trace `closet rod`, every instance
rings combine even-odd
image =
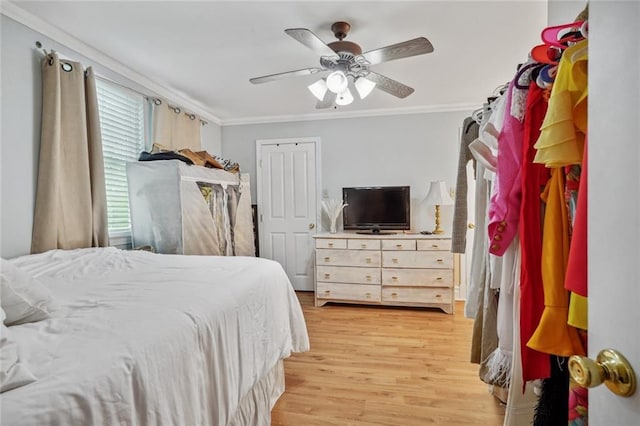
[[[147,100],[152,102],[160,97],[156,96],[152,96],[130,87],[105,77],[97,74],[95,74],[96,79],[101,80],[110,84],[116,85],[122,88],[126,89],[142,96]],[[41,41],[36,41],[35,45],[39,49],[46,55],[55,51],[48,52],[42,45]],[[175,110],[176,108],[180,111],[184,111],[188,115],[192,115],[186,112],[184,108],[174,105],[167,103],[168,107]],[[202,125],[206,125],[209,123],[201,118],[200,117],[200,121]]]

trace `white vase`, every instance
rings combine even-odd
[[[346,205],[341,200],[337,199],[328,199],[321,201],[322,209],[328,217],[330,221],[330,233],[337,233],[336,224],[337,220],[342,210]]]

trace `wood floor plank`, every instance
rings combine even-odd
[[[462,317],[463,305],[458,303],[455,315],[447,315],[438,310],[329,304],[318,308],[314,306],[313,293],[297,292],[304,311],[311,344],[311,351],[293,355],[285,361],[286,390],[272,411],[272,426],[323,425],[387,425],[391,426],[432,425],[468,425],[497,426],[503,424],[504,410],[478,378],[477,366],[468,362],[473,321]]]

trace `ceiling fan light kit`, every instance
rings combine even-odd
[[[343,92],[347,89],[348,84],[348,80],[346,75],[342,71],[338,70],[333,72],[327,76],[326,81],[327,88],[334,93],[339,94]]]
[[[311,92],[318,100],[319,101],[323,101],[324,97],[328,90],[327,84],[325,80],[326,79],[321,79],[308,86],[308,88]]]
[[[340,106],[344,106],[348,105],[352,103],[354,99],[352,93],[351,95],[351,91],[348,88],[344,90],[344,91],[337,95],[335,102],[336,104]]]
[[[355,80],[355,86],[358,93],[361,99],[364,99],[372,92],[376,85],[376,83],[365,78],[365,77],[361,77]]]
[[[322,68],[314,67],[263,76],[250,79],[251,83],[258,84],[281,79],[286,77],[307,75],[323,72],[331,72],[328,76],[313,83],[307,87],[317,100],[316,108],[321,109],[337,105],[342,106],[351,104],[354,99],[349,87],[351,81],[355,87],[360,99],[365,99],[375,87],[401,99],[413,93],[414,89],[387,77],[370,70],[370,66],[389,61],[433,52],[433,46],[426,38],[420,37],[362,53],[361,47],[353,42],[343,40],[352,26],[346,22],[339,21],[332,24],[331,29],[338,41],[326,44],[310,30],[305,28],[298,28],[286,29],[285,33],[312,50],[320,56],[320,64]]]

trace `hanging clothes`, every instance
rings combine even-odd
[[[564,195],[565,177],[563,168],[554,168],[551,172],[551,178],[543,195],[546,202],[542,247],[542,276],[545,307],[539,325],[527,344],[531,348],[546,353],[561,356],[586,355],[579,338],[576,329],[567,324],[569,302],[567,293],[564,287],[564,281],[569,249],[568,218]]]
[[[454,208],[452,231],[452,253],[465,253],[466,245],[468,204],[467,203],[467,165],[469,161],[473,161],[474,172],[476,168],[476,162],[468,146],[478,138],[479,130],[479,125],[472,117],[468,117],[463,121],[462,134],[460,144]]]
[[[587,97],[588,93],[587,80],[588,65],[585,50],[588,42],[585,40],[566,49],[561,57],[548,108],[541,130],[541,135],[535,146],[538,151],[533,162],[544,164],[548,167],[559,167],[574,164],[581,164],[584,147],[584,140],[587,130]]]
[[[538,325],[544,309],[544,297],[541,270],[542,240],[542,212],[543,204],[540,197],[549,179],[549,169],[541,164],[532,163],[536,153],[534,146],[540,134],[539,130],[547,110],[547,102],[544,97],[544,90],[532,81],[529,87],[529,95],[525,114],[521,178],[522,195],[520,216],[521,260],[520,283],[520,348],[522,360],[522,378],[523,382],[550,377],[549,355],[528,347],[527,343]]]

